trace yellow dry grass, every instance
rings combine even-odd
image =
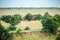
[[[41,9],[3,9],[1,10],[0,8],[0,16],[3,15],[11,15],[18,14],[22,15],[23,18],[27,13],[36,14],[42,14],[42,15],[46,12],[47,12],[51,15],[60,14],[60,9],[45,9],[39,8]]]
[[[17,29],[23,29],[27,27],[28,27],[32,30],[41,30],[42,28],[42,26],[41,21],[21,21],[17,26],[16,24]],[[4,23],[6,22],[1,21],[2,25],[6,27],[6,28],[9,27],[10,24],[8,23]]]
[[[33,30],[38,29],[42,29],[42,26],[41,21],[20,21],[22,22],[18,24],[17,27],[18,28],[24,29],[24,28],[28,27],[32,29]]]

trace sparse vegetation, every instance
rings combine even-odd
[[[22,35],[24,33],[20,32],[23,30],[19,29],[18,29],[16,33],[18,34],[16,35]]]
[[[57,14],[53,16],[50,15],[47,11],[43,16],[41,14],[31,14],[31,13],[26,14],[24,18],[23,17],[21,18],[22,15],[19,15],[19,14],[14,14],[14,15],[4,15],[0,17],[0,20],[10,24],[10,25],[8,28],[4,28],[5,27],[0,24],[0,38],[1,40],[12,40],[12,38],[13,38],[13,40],[44,40],[45,39],[45,40],[60,40],[60,34],[59,35],[57,34],[58,33],[58,29],[60,27],[60,15]],[[22,21],[22,19],[24,19],[24,22],[26,20],[25,24],[22,25],[26,25],[27,22],[32,22],[32,19],[34,21],[38,20],[42,22],[42,25],[43,25],[43,30],[45,33],[42,33],[42,32],[40,33],[40,32],[35,32],[35,31],[32,31],[30,30],[31,29],[30,26],[28,26],[28,24],[31,25],[31,27],[34,27],[33,29],[35,29],[35,28],[37,29],[38,26],[39,26],[39,29],[42,29],[42,28],[40,28],[40,26],[39,26],[40,24],[38,26],[36,26],[38,23],[35,24],[35,22],[32,23],[32,24],[30,23],[27,24],[27,27],[25,26],[24,30],[20,29],[20,26],[16,27],[17,24],[20,23],[20,21]],[[17,32],[9,33],[10,31],[13,31],[13,30]],[[47,33],[46,32],[51,33],[50,35],[47,35]],[[28,31],[28,30],[32,32],[25,32],[25,31]],[[32,24],[35,24],[34,26],[32,26]],[[13,33],[14,33],[14,38],[13,38]],[[19,28],[19,29],[16,30],[16,28]],[[42,31],[42,30],[39,30],[39,31]],[[18,36],[15,36],[17,34]],[[53,35],[54,33],[55,35]],[[35,30],[38,31],[38,30]],[[8,9],[9,10],[9,9]],[[37,12],[38,12],[38,11]],[[39,11],[40,12],[40,11]],[[35,12],[34,13],[35,13]],[[46,33],[46,34],[45,33]],[[28,34],[28,35],[27,35]],[[52,35],[51,34],[52,34]],[[57,36],[56,36],[57,35]]]
[[[27,27],[23,30],[31,30],[29,29],[31,28]]]

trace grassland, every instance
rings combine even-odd
[[[29,34],[25,34],[18,36],[20,35],[16,36],[15,34],[13,40],[55,40],[56,38],[56,36],[54,35],[47,35],[47,36],[41,33],[29,33],[31,34],[27,33]]]
[[[18,29],[22,29],[22,32],[26,32],[25,34],[19,35],[18,34],[14,34],[14,36],[13,36],[13,40],[55,40],[56,39],[56,36],[55,35],[49,35],[47,34],[47,36],[44,34],[39,32],[34,33],[33,31],[40,31],[42,29],[43,26],[42,26],[41,21],[22,21],[19,24],[15,26],[17,27],[17,31]],[[9,27],[10,24],[1,21],[2,25],[5,26],[6,28]],[[32,29],[28,31],[24,30],[24,28],[26,28],[27,26]],[[13,33],[16,33],[16,32],[13,32]],[[32,32],[32,33],[29,33],[29,32]],[[27,33],[27,34],[26,34]]]
[[[45,12],[47,12],[51,15],[59,14],[60,16],[60,9],[51,9],[47,8],[49,9],[0,9],[0,16],[5,15],[11,15],[18,14],[22,15],[23,18],[27,13],[31,13],[32,15],[35,14],[39,14],[44,15]],[[15,34],[13,40],[55,40],[56,36],[54,35],[47,35],[47,36],[41,33],[29,33],[31,34],[27,33],[29,34],[18,35],[17,37]],[[24,28],[28,26],[29,27],[32,29],[29,31],[41,30],[43,27],[41,23],[41,21],[21,21],[17,26],[16,24],[17,29],[22,29],[24,32]],[[6,27],[6,28],[10,26],[9,25],[11,24],[7,23],[1,21],[2,25]]]
[[[21,21],[17,26],[16,24],[17,29],[21,29],[24,30],[24,28],[28,27],[32,30],[41,30],[43,28],[41,22],[42,21]],[[1,20],[2,25],[6,27],[6,28],[9,27],[10,24],[6,23],[2,21]]]
[[[35,9],[37,8],[33,9],[28,9],[30,8],[26,9],[22,8],[24,9],[0,9],[0,16],[3,15],[11,15],[18,14],[22,15],[23,18],[27,13],[35,14],[39,14],[44,15],[45,12],[47,12],[51,15],[59,14],[60,16],[60,7],[59,9],[57,8],[53,9],[55,8],[49,8],[45,9],[47,8],[43,8]]]

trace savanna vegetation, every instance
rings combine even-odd
[[[11,25],[7,28],[3,28],[5,27],[1,24],[1,22],[0,23],[0,40],[56,40],[60,40],[60,31],[59,33],[60,29],[59,31],[60,25],[60,15],[56,14],[57,15],[51,16],[47,11],[43,16],[40,14],[36,14],[32,15],[31,13],[26,14],[22,19],[21,15],[17,14],[13,15],[4,15],[0,17],[0,22],[1,21],[4,21],[5,22],[10,24]],[[30,21],[42,20],[41,21],[41,22],[43,26],[42,30],[36,31],[31,31],[31,27],[30,29],[29,26],[28,26],[22,30],[23,29],[15,29],[17,28],[16,25],[18,25],[22,20],[26,21],[25,20],[29,22]],[[23,25],[24,25],[24,24],[23,23]],[[24,30],[26,31],[23,31]],[[15,31],[15,32],[14,33],[14,31]],[[28,35],[27,36],[27,34],[28,34]],[[12,38],[13,38],[14,39],[12,39]]]

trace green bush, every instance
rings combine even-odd
[[[31,28],[27,27],[23,30],[31,30],[29,29]]]
[[[18,25],[16,24],[20,23],[21,19],[21,15],[17,14],[13,15],[12,16],[10,15],[5,15],[1,16],[1,20],[7,23],[10,23],[12,25]]]
[[[60,26],[60,15],[56,14],[54,17],[54,21],[57,21],[59,24]]]
[[[13,36],[14,35],[10,34],[8,30],[4,28],[5,27],[0,24],[0,40],[12,40]]]
[[[23,30],[19,29],[18,29],[16,33],[18,34],[16,35],[22,35],[22,32],[21,31]]]
[[[19,29],[18,28],[17,33],[18,33],[23,30]]]
[[[12,31],[16,30],[16,27],[12,25],[11,24],[8,28],[9,31]]]
[[[42,19],[42,15],[38,14],[39,15],[32,15],[34,16],[34,20],[41,20]]]
[[[57,33],[57,30],[60,25],[60,15],[56,15],[52,17],[53,16],[51,16],[47,13],[45,13],[44,18],[43,20],[42,18],[42,22],[41,20],[43,27],[44,32],[45,31],[49,31],[50,33],[55,34]]]
[[[57,30],[58,26],[59,26],[57,21],[54,21],[53,17],[50,17],[44,20],[42,20],[43,29],[48,29],[48,30],[50,33],[55,34],[57,33]]]
[[[26,20],[31,21],[32,19],[32,14],[28,13],[29,14],[25,15],[24,20]]]

